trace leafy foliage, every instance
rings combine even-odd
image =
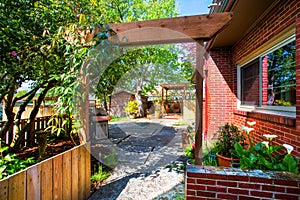
[[[190,159],[195,159],[195,143],[193,143],[193,144],[185,148],[185,155]]]
[[[25,160],[21,160],[16,157],[16,154],[12,154],[10,153],[3,157],[2,154],[2,153],[8,149],[8,147],[2,147],[0,150],[0,179],[2,179],[19,171],[28,167],[29,166],[34,164],[35,162],[33,158],[28,158]]]
[[[244,126],[243,128],[248,136],[249,144],[246,150],[240,143],[235,143],[234,146],[238,156],[240,159],[240,168],[255,169],[271,170],[280,171],[285,171],[298,173],[298,163],[299,159],[294,157],[290,154],[293,149],[293,147],[287,144],[283,145],[287,149],[287,153],[281,153],[282,146],[280,145],[274,145],[272,140],[278,136],[276,135],[262,135],[270,141],[259,142],[255,146],[254,141],[254,136],[251,137],[250,132],[254,132],[254,128],[251,127],[257,123],[255,122],[246,122],[251,128]]]
[[[137,100],[131,100],[133,101],[129,101],[126,105],[124,109],[124,111],[130,115],[135,114],[139,113],[138,112],[138,104]]]
[[[96,173],[90,177],[90,178],[92,182],[96,182],[100,181],[100,182],[106,179],[110,176],[110,173],[103,170],[103,167],[100,163],[100,165],[98,165],[98,169]]]
[[[289,154],[279,154],[278,152],[282,147],[283,146],[275,145],[271,145],[267,147],[261,142],[260,142],[254,146],[250,152],[250,148],[246,149],[243,148],[241,144],[237,143],[235,144],[235,148],[238,156],[240,159],[240,168],[255,169],[282,171],[293,172],[298,173],[298,159]]]
[[[84,0],[79,2],[75,1],[61,1],[53,0],[29,1],[22,0],[18,1],[6,1],[0,3],[1,10],[0,15],[0,39],[2,44],[0,57],[1,62],[0,69],[1,72],[0,101],[5,100],[5,106],[4,110],[7,117],[7,121],[4,125],[0,132],[2,138],[6,133],[15,123],[19,128],[15,138],[13,143],[9,144],[11,148],[17,148],[21,141],[26,131],[30,131],[32,125],[42,102],[47,93],[57,86],[61,87],[51,94],[58,95],[62,93],[69,96],[72,92],[72,87],[78,74],[80,67],[87,55],[89,48],[93,41],[89,43],[84,40],[80,34],[83,30],[92,28],[92,21],[96,24],[100,23],[98,16],[98,8],[94,1]],[[19,127],[19,122],[26,106],[30,103],[35,96],[37,96],[37,101],[30,115],[30,119],[25,126]],[[21,88],[23,83],[30,83],[30,90],[25,93],[16,95],[19,88]],[[66,102],[61,104],[70,106],[64,109],[65,114],[69,114],[72,107]],[[12,111],[17,102],[21,102],[20,109],[15,113]],[[63,97],[58,101],[64,100]],[[104,29],[99,29],[100,32]]]
[[[216,151],[220,153],[221,155],[232,158],[236,158],[237,156],[236,151],[234,147],[235,143],[239,143],[244,141],[244,138],[237,126],[236,126],[232,124],[231,125],[227,123],[223,126],[219,128],[219,130],[217,134],[217,140],[215,146]]]

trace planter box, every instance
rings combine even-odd
[[[0,200],[12,199],[21,200],[46,199],[79,199],[77,200],[87,199],[90,195],[90,153],[85,145],[80,145],[70,150],[43,161],[26,169],[4,179],[0,181]]]
[[[281,172],[254,170],[243,170],[239,168],[200,166],[188,165],[186,172],[186,178],[185,182],[186,186],[186,200],[193,199],[266,199],[293,199],[297,200],[300,199],[300,174]]]

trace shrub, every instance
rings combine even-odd
[[[98,167],[98,171],[93,175],[90,177],[90,179],[92,182],[96,182],[100,181],[100,182],[106,179],[110,176],[110,173],[109,172],[105,172],[103,169],[102,165],[99,165]]]
[[[216,152],[217,152],[223,156],[232,158],[236,158],[237,156],[236,151],[234,147],[234,144],[237,143],[244,142],[244,138],[245,139],[238,127],[232,124],[231,125],[227,123],[223,126],[219,128],[219,130],[217,134],[215,148]]]
[[[138,113],[138,101],[136,100],[132,100],[134,101],[129,101],[126,106],[125,105],[124,111],[130,115],[133,115]]]

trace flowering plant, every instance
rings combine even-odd
[[[195,143],[192,144],[192,145],[185,148],[185,152],[186,156],[190,159],[195,159]]]
[[[287,144],[279,145],[274,145],[273,140],[278,136],[269,134],[263,135],[267,140],[267,141],[260,142],[255,145],[253,143],[253,138],[251,138],[250,133],[255,129],[251,127],[256,123],[248,123],[249,127],[242,127],[248,136],[249,142],[250,143],[247,149],[243,148],[243,146],[239,143],[235,143],[234,147],[240,160],[240,168],[257,169],[267,170],[284,171],[293,172],[298,173],[298,159],[291,155],[293,148],[292,146]],[[279,153],[278,149],[279,150],[284,147],[288,151],[285,153]]]

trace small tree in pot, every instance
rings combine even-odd
[[[218,164],[221,166],[231,166],[233,163],[238,162],[238,159],[236,151],[234,147],[234,145],[236,142],[240,143],[244,143],[245,138],[244,137],[242,133],[238,128],[238,127],[232,124],[231,125],[227,123],[224,126],[220,127],[218,132],[217,133],[215,148],[216,148],[218,160]]]

